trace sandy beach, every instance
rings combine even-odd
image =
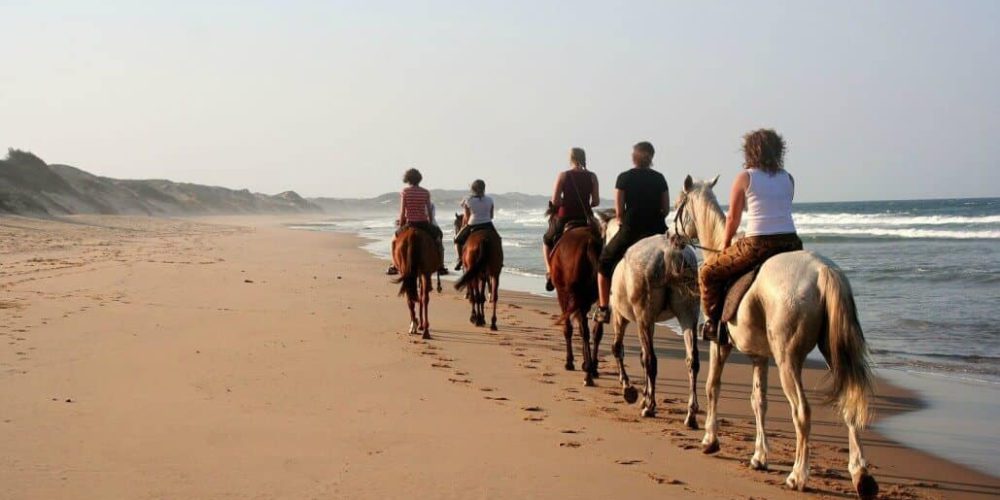
[[[304,220],[269,217],[185,219],[79,216],[56,220],[0,218],[0,444],[0,499],[99,498],[802,498],[781,486],[791,464],[794,444],[788,408],[774,372],[770,381],[771,472],[754,472],[745,467],[753,446],[753,423],[749,402],[749,365],[736,353],[726,368],[722,397],[722,452],[705,457],[698,446],[703,433],[683,428],[685,373],[679,339],[668,331],[659,332],[661,410],[657,418],[640,419],[638,407],[622,402],[606,336],[597,388],[584,388],[581,373],[563,371],[563,336],[554,324],[554,300],[508,291],[501,298],[499,333],[470,326],[465,300],[448,287],[431,299],[432,341],[408,336],[405,304],[383,272],[385,263],[364,252],[357,236],[285,229],[284,224]],[[1000,480],[902,445],[870,430],[862,437],[885,498],[991,498],[1000,495]],[[853,497],[847,473],[846,429],[814,390],[811,498]],[[877,418],[921,408],[918,396],[882,381],[875,407]],[[629,373],[640,373],[634,331],[626,339]],[[824,366],[808,367],[807,387],[821,388]],[[707,370],[707,354],[702,346],[702,381]]]

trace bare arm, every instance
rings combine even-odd
[[[555,183],[552,196],[550,200],[553,206],[558,207],[562,205],[562,201],[561,196],[564,179],[564,173],[560,173]]]
[[[433,205],[430,194],[428,192],[428,198],[427,203],[425,209],[429,220],[432,224],[436,223]]]
[[[735,178],[731,189],[728,214],[726,223],[725,232],[724,248],[729,247],[740,225],[742,214],[745,208],[746,198],[746,190],[749,185],[749,174],[743,171]]]
[[[615,207],[616,219],[621,220],[624,214],[625,208],[625,198],[624,191],[620,189],[615,189]]]
[[[464,206],[464,212],[462,224],[464,226],[468,225],[469,221],[471,217],[471,210],[467,204],[465,205]]]
[[[591,195],[591,207],[595,207],[600,204],[599,185],[598,178],[596,174],[591,173],[593,189]]]

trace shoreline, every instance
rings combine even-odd
[[[1000,447],[1000,434],[995,426],[990,424],[991,418],[1000,415],[1000,385],[992,381],[963,377],[957,375],[902,367],[882,367],[875,365],[873,369],[880,384],[888,383],[916,395],[920,402],[908,411],[888,414],[883,417],[876,416],[870,427],[903,444],[1000,479],[1000,464],[995,459],[993,451]],[[543,278],[504,271],[501,287],[504,291],[522,293],[555,300],[555,294],[543,291]],[[381,240],[361,234],[357,231],[320,228],[328,226],[288,225],[289,229],[348,234],[362,239],[359,247],[375,258],[387,263],[391,262]],[[815,349],[807,358],[815,365],[825,369],[825,363]],[[668,327],[680,338],[676,331],[676,320],[659,324]],[[442,280],[454,280],[457,274],[453,271]]]
[[[752,448],[753,424],[748,399],[749,367],[737,354],[727,367],[721,405],[723,451],[708,457],[698,451],[701,432],[682,428],[684,372],[680,340],[659,327],[656,345],[661,355],[660,412],[655,418],[639,419],[637,406],[622,402],[606,338],[601,350],[601,377],[596,388],[582,388],[580,372],[563,371],[563,338],[551,319],[556,312],[553,300],[518,292],[503,292],[498,334],[467,325],[467,302],[449,288],[431,299],[433,341],[425,342],[407,335],[405,305],[383,274],[383,262],[362,251],[363,239],[343,233],[296,231],[280,227],[288,218],[245,217],[188,219],[77,217],[65,221],[0,220],[4,325],[0,331],[8,345],[0,353],[0,437],[7,451],[0,460],[0,497],[41,498],[399,497],[403,495],[440,498],[549,496],[599,498],[624,494],[632,498],[802,498],[780,486],[789,467],[794,440],[783,395],[771,376],[769,427],[772,472],[752,472],[744,466]],[[1000,493],[1000,480],[899,444],[875,431],[864,431],[864,443],[885,498],[989,498]],[[828,407],[813,406],[811,498],[836,498],[851,494],[846,472],[846,430]],[[919,407],[915,394],[890,386],[874,402],[880,416]],[[626,336],[627,369],[637,375],[636,339]],[[809,366],[805,378],[813,402],[823,373]]]

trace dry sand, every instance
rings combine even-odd
[[[563,371],[563,338],[553,323],[554,303],[541,297],[504,293],[498,334],[469,326],[466,303],[451,289],[431,299],[432,341],[408,336],[405,304],[382,273],[384,264],[360,250],[355,236],[284,230],[276,219],[240,218],[206,221],[129,218],[74,217],[60,222],[3,217],[0,226],[0,498],[800,498],[780,486],[793,458],[788,407],[773,375],[770,388],[771,473],[747,470],[753,440],[746,361],[736,353],[724,376],[722,452],[709,458],[697,448],[702,433],[682,428],[685,373],[676,336],[659,332],[661,413],[654,419],[639,419],[637,406],[622,402],[605,342],[601,377],[596,388],[583,388],[581,373]],[[867,451],[886,498],[984,498],[1000,494],[1000,480],[904,447],[872,432],[864,433]],[[812,497],[843,497],[851,491],[846,472],[846,432],[814,392]],[[880,415],[918,408],[915,396],[883,384],[876,407]],[[634,378],[639,373],[634,334],[628,336],[628,365]],[[811,367],[807,384],[818,388],[820,371]]]

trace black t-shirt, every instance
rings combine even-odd
[[[667,229],[664,219],[666,215],[662,213],[662,197],[664,192],[668,192],[667,182],[661,173],[650,168],[633,168],[619,174],[616,183],[616,189],[623,190],[625,203],[625,211],[622,218],[623,225],[637,231],[664,234]]]

